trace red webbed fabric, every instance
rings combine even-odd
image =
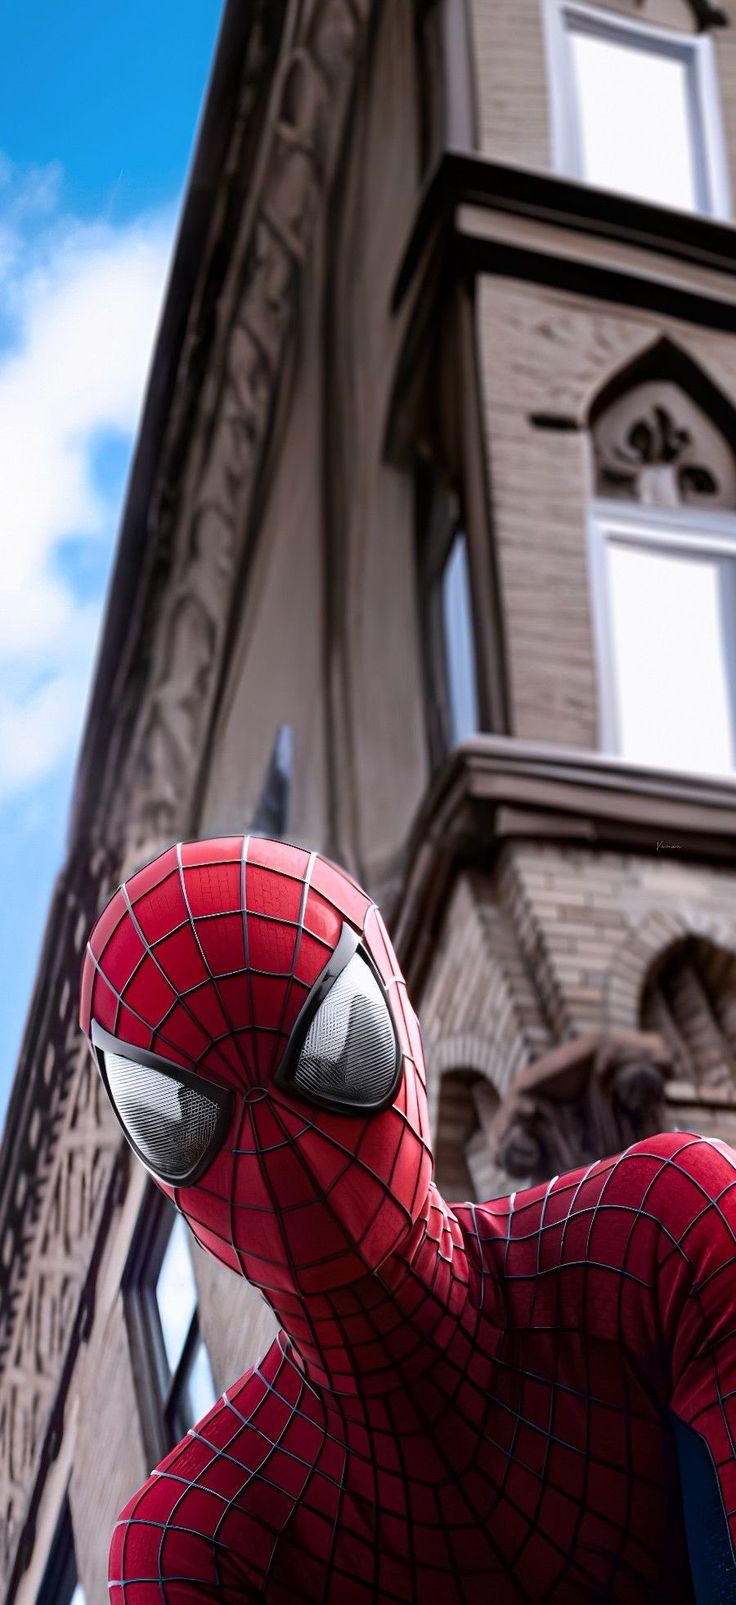
[[[113,1534],[110,1562],[111,1605],[201,1605],[202,1601],[328,1602],[339,1605],[416,1601],[418,1605],[623,1602],[693,1601],[671,1412],[706,1440],[720,1479],[725,1521],[734,1522],[734,1431],[736,1158],[725,1145],[682,1133],[658,1136],[548,1184],[483,1204],[446,1205],[431,1182],[424,1062],[418,1028],[380,917],[359,888],[317,856],[265,842],[236,839],[177,848],[132,880],[92,938],[85,985],[86,1028],[101,1006],[116,1037],[132,1014],[138,1035],[127,1038],[232,1089],[235,1113],[222,1148],[195,1187],[165,1187],[205,1247],[261,1287],[283,1325],[278,1341],[171,1453],[124,1510]],[[346,922],[360,935],[383,979],[402,1054],[402,1075],[391,1105],[374,1115],[337,1114],[296,1097],[274,1082],[297,1015]],[[226,921],[213,939],[198,928]]]

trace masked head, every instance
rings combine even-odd
[[[203,1247],[269,1294],[322,1292],[346,1286],[378,1268],[406,1239],[424,1210],[431,1176],[425,1070],[418,1024],[379,912],[352,880],[317,854],[259,838],[237,837],[172,846],[115,892],[92,932],[82,971],[81,1020],[117,1117],[139,1158],[183,1213]]]

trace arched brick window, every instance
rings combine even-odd
[[[441,1077],[438,1103],[435,1148],[435,1176],[440,1190],[449,1202],[484,1199],[506,1190],[506,1176],[496,1185],[498,1175],[490,1132],[491,1123],[499,1105],[499,1098],[484,1075],[469,1069],[447,1070]]]
[[[700,937],[688,936],[666,951],[650,973],[642,996],[641,1019],[643,1028],[660,1032],[670,1052],[675,1082],[685,1083],[707,1102],[709,1094],[736,1094],[736,954]]]

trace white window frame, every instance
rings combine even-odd
[[[697,200],[691,215],[706,215],[727,220],[731,215],[730,186],[713,39],[708,33],[690,34],[649,24],[573,0],[544,0],[545,31],[549,72],[550,104],[554,169],[559,173],[585,182],[581,131],[579,124],[577,90],[570,34],[573,30],[680,60],[687,65],[693,141],[692,154]],[[633,196],[656,206],[656,200]]]
[[[641,760],[628,758],[622,749],[616,703],[615,650],[607,568],[607,546],[611,537],[617,542],[670,554],[713,557],[733,564],[731,582],[734,598],[733,630],[725,636],[724,648],[726,656],[725,673],[730,705],[733,771],[736,776],[736,514],[728,512],[703,512],[693,507],[665,510],[596,497],[590,503],[588,552],[598,689],[599,727],[599,748],[602,753],[642,767],[665,768],[684,773],[705,773],[702,769],[691,769],[685,764],[644,764]],[[723,775],[725,771],[714,769],[708,773]]]

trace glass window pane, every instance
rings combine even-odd
[[[612,188],[689,211],[702,204],[694,159],[689,78],[694,66],[686,57],[650,49],[572,27],[570,31],[578,107],[582,168],[581,176],[594,185]]]
[[[450,739],[455,744],[478,731],[477,693],[467,543],[464,535],[459,533],[454,540],[442,574],[442,608],[450,723]]]
[[[177,1215],[165,1253],[156,1285],[156,1298],[159,1311],[167,1359],[172,1375],[178,1364],[197,1304],[197,1293],[187,1235],[187,1229],[181,1216]]]
[[[81,1584],[77,1583],[68,1605],[86,1605],[86,1599]]]
[[[208,1355],[204,1342],[200,1339],[197,1345],[187,1383],[190,1424],[201,1419],[213,1405],[218,1397],[213,1378]]]
[[[631,760],[710,772],[732,772],[733,766],[730,697],[724,646],[720,587],[725,576],[717,559],[682,556],[613,541],[607,546],[619,743],[622,754]]]

